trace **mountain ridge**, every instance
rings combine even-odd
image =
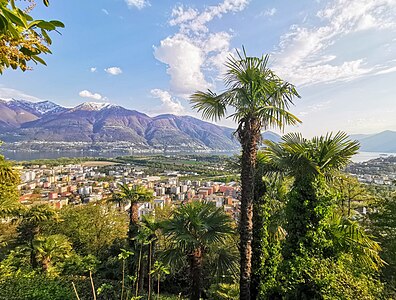
[[[165,114],[152,117],[140,112],[108,103],[85,102],[72,108],[66,108],[49,101],[36,103],[23,100],[14,100],[8,101],[0,100],[0,139],[8,143],[18,143],[29,149],[33,148],[32,144],[43,143],[67,143],[74,144],[83,143],[87,145],[102,145],[106,143],[122,143],[125,148],[141,150],[157,149],[198,150],[235,150],[239,148],[239,143],[232,135],[233,129],[220,126],[200,120],[190,116],[178,116],[170,114]]]

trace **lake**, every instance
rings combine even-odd
[[[81,157],[99,157],[112,158],[120,156],[132,155],[137,156],[141,155],[142,156],[158,154],[165,154],[169,155],[174,154],[202,154],[225,155],[233,155],[239,152],[204,152],[162,153],[131,153],[118,151],[114,152],[108,151],[65,151],[37,152],[25,151],[0,151],[7,159],[18,161],[25,161],[39,159],[54,159],[64,157],[76,158]],[[396,156],[396,153],[372,152],[360,152],[352,158],[352,162],[362,162],[377,158],[381,156],[387,156],[392,155]]]

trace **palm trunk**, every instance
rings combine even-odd
[[[261,127],[259,121],[251,118],[245,121],[244,122],[238,132],[242,147],[241,176],[241,184],[242,188],[241,193],[240,220],[239,226],[240,240],[240,300],[251,300],[250,291],[251,273],[252,239],[253,221],[252,223],[253,211],[254,185],[255,168],[256,164],[257,146],[260,136],[260,131]]]
[[[139,258],[137,270],[136,274],[137,274],[136,282],[136,286],[135,297],[137,297],[139,292],[139,286],[141,274],[140,273],[141,266],[142,250],[143,245],[142,244],[140,250],[139,254]]]
[[[131,205],[129,211],[129,218],[130,216],[129,224],[128,237],[129,241],[129,245],[131,249],[131,250],[135,250],[135,244],[134,237],[135,239],[137,232],[138,234],[138,225],[139,221],[138,212],[138,203],[136,202],[131,202]]]
[[[202,252],[200,248],[199,248],[189,255],[190,272],[191,284],[191,289],[190,300],[199,300],[201,296],[201,287],[202,265]]]
[[[124,289],[125,283],[125,259],[123,259],[122,270],[122,285],[121,296],[121,300],[123,300]]]
[[[152,243],[154,242],[150,242],[149,246],[148,261],[148,300],[150,300],[151,296],[151,285],[152,281],[151,279],[152,257]]]
[[[262,179],[261,174],[256,174],[255,179],[255,191],[253,211],[253,230],[252,253],[252,273],[250,290],[251,292],[251,299],[255,300],[259,298],[261,283],[267,278],[263,278],[263,266],[268,255],[268,225],[269,209],[268,204],[265,200],[266,187]]]
[[[46,257],[42,259],[41,263],[43,272],[46,273],[47,273],[50,265],[50,258]]]
[[[158,274],[157,290],[157,300],[159,300],[160,296],[160,274]]]

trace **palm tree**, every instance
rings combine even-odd
[[[18,227],[19,236],[19,240],[24,243],[28,242],[31,251],[30,256],[30,261],[33,268],[37,267],[37,262],[35,254],[34,246],[33,242],[40,233],[42,224],[49,220],[58,220],[59,217],[56,211],[47,205],[38,205],[32,207],[24,212],[23,212],[22,216],[22,220]]]
[[[114,192],[110,198],[109,197],[108,202],[112,203],[117,205],[117,207],[120,212],[123,211],[125,206],[128,202],[128,201],[124,196],[123,194],[116,192]]]
[[[190,300],[199,300],[201,296],[203,269],[204,258],[211,252],[216,252],[220,247],[225,245],[228,239],[233,232],[232,219],[220,208],[216,208],[213,203],[199,202],[193,202],[181,206],[175,210],[171,219],[166,221],[162,225],[163,231],[169,242],[169,247],[164,254],[164,259],[170,266],[175,265],[176,261],[182,259],[188,263],[191,282],[191,287]],[[221,262],[220,265],[231,265],[232,263]]]
[[[71,244],[66,236],[61,235],[57,234],[57,235],[44,236],[40,236],[33,240],[33,248],[36,252],[36,256],[40,261],[43,272],[49,273],[53,263],[60,260],[65,258],[69,255],[72,250]]]
[[[363,266],[377,270],[386,263],[381,258],[379,254],[382,250],[380,245],[364,230],[357,221],[354,221],[339,215],[334,214],[329,217],[328,223],[330,228],[331,237],[337,252],[347,252],[352,253],[357,261]]]
[[[313,236],[309,237],[308,233],[318,227],[319,223],[327,216],[331,199],[325,195],[318,195],[326,180],[331,180],[336,172],[340,171],[349,163],[352,156],[357,153],[359,146],[359,142],[349,140],[347,135],[343,132],[339,132],[334,135],[332,133],[319,137],[315,137],[310,140],[305,139],[300,134],[292,133],[285,135],[280,143],[266,142],[267,147],[264,151],[266,159],[274,171],[278,171],[293,177],[294,181],[287,206],[286,205],[287,223],[286,256],[299,253],[301,245],[311,246]]]
[[[287,110],[293,103],[293,98],[299,96],[294,86],[284,81],[268,68],[269,55],[259,57],[248,57],[244,49],[242,55],[237,51],[238,57],[230,57],[226,65],[228,69],[224,80],[227,91],[217,94],[209,90],[205,92],[198,91],[191,96],[192,107],[202,113],[202,117],[216,121],[227,116],[233,119],[238,125],[236,133],[242,147],[241,184],[242,188],[241,199],[239,231],[240,235],[240,299],[250,300],[250,295],[252,240],[252,232],[253,226],[252,222],[254,190],[254,182],[257,148],[261,138],[261,131],[273,127],[283,129],[285,125],[293,125],[302,122]],[[228,109],[234,112],[228,115]]]
[[[129,216],[130,218],[128,235],[130,248],[135,251],[135,244],[134,239],[138,231],[139,216],[138,215],[138,203],[151,201],[153,198],[153,191],[149,190],[142,186],[134,186],[130,187],[128,184],[118,184],[121,191],[120,194],[122,198],[130,202]]]

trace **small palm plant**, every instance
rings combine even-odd
[[[161,276],[170,274],[170,269],[162,263],[158,261],[156,261],[153,266],[153,268],[150,272],[150,276],[151,275],[157,276],[157,300],[161,299],[160,298],[160,284]]]
[[[183,260],[188,263],[191,282],[190,300],[199,300],[201,296],[203,269],[204,261],[208,253],[215,252],[223,246],[225,246],[230,237],[234,232],[234,227],[231,218],[220,208],[216,208],[213,203],[199,202],[192,202],[179,207],[174,211],[171,219],[166,221],[162,225],[163,231],[168,240],[169,247],[164,254],[164,261],[173,266],[178,261]],[[232,265],[232,262],[227,262],[221,261],[219,265]],[[229,258],[229,256],[218,256],[224,258]]]
[[[53,265],[56,262],[66,258],[71,254],[72,248],[71,244],[67,237],[62,235],[57,234],[57,235],[44,236],[40,236],[36,238],[33,242],[33,248],[36,252],[36,256],[40,262],[43,272],[47,273],[51,273]]]
[[[130,251],[124,250],[126,249],[121,249],[121,253],[118,255],[118,259],[122,261],[122,285],[121,296],[121,300],[125,299],[124,298],[125,282],[125,271],[126,261],[130,256],[134,255],[134,253]]]
[[[130,202],[129,217],[129,228],[128,235],[130,247],[131,249],[135,249],[135,244],[134,239],[138,231],[139,216],[138,215],[138,203],[151,201],[153,198],[153,191],[150,190],[142,186],[133,186],[131,187],[127,184],[120,184],[119,186],[120,192],[120,196],[127,201]]]

